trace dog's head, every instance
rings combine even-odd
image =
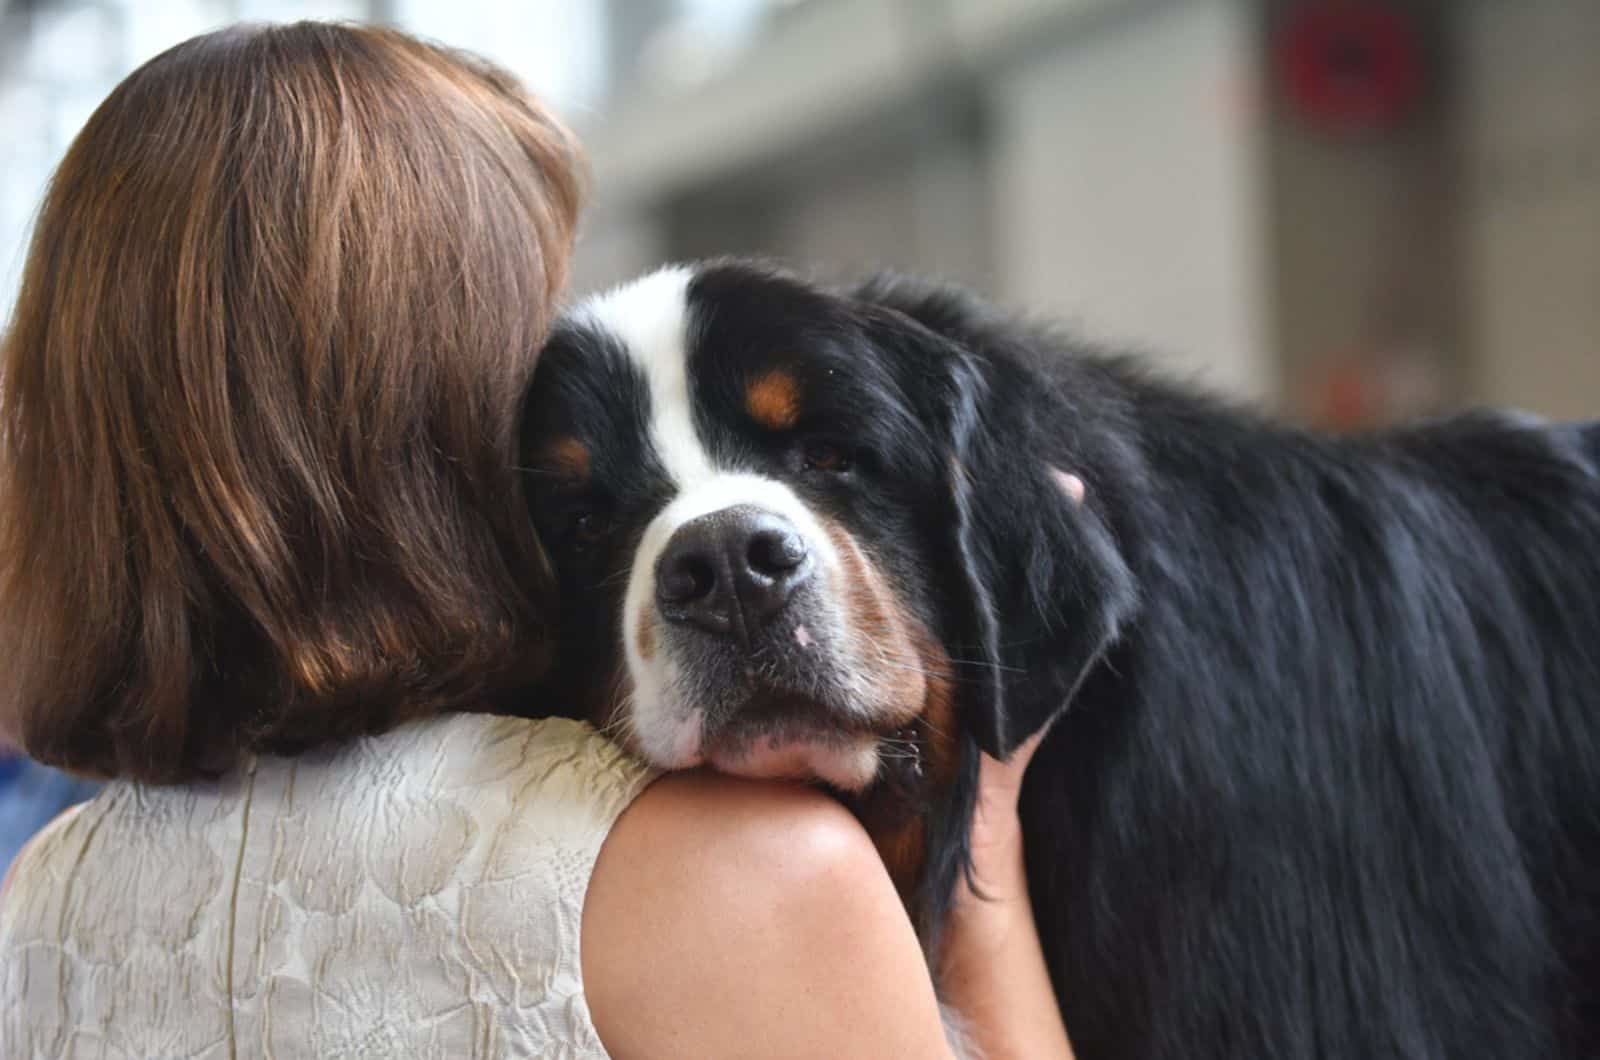
[[[559,577],[563,629],[553,693],[614,730],[648,761],[669,770],[705,763],[738,775],[811,777],[856,794],[887,781],[902,788],[950,778],[963,740],[1001,756],[1053,716],[1112,636],[1132,597],[1128,571],[1070,449],[1071,429],[1052,420],[1061,408],[1024,366],[962,342],[958,329],[869,297],[839,296],[746,264],[665,270],[584,304],[563,319],[542,355],[527,405],[523,444],[533,518]]]

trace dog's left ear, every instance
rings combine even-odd
[[[943,631],[953,651],[965,723],[983,751],[1002,759],[1064,709],[1095,664],[1100,661],[1136,608],[1136,580],[1112,530],[1111,511],[1117,485],[1127,486],[1142,474],[1115,409],[1123,403],[1108,373],[1080,360],[1054,336],[1035,332],[957,288],[884,274],[851,292],[865,309],[873,339],[896,350],[895,362],[915,367],[906,390],[934,403],[921,408],[942,442],[947,507],[941,528],[945,552],[935,571],[953,627]],[[1079,378],[1066,384],[1046,377],[1060,372]]]
[[[1029,379],[1022,365],[988,363],[982,356],[964,350],[951,362],[948,420],[952,555],[968,628],[959,634],[971,663],[967,676],[978,691],[967,704],[967,722],[982,749],[1001,759],[1064,709],[1092,666],[1101,659],[1135,605],[1134,579],[1112,533],[1093,485],[1092,469],[1053,466],[1048,457],[1052,415],[1042,380]]]

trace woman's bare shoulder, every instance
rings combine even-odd
[[[585,991],[597,1031],[613,1056],[948,1056],[932,986],[917,940],[879,857],[859,823],[833,799],[806,787],[752,782],[690,772],[661,778],[622,815],[602,849],[587,895],[582,934]]]

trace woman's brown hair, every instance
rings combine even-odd
[[[0,719],[39,760],[80,771],[166,782],[229,768],[243,749],[291,750],[444,710],[481,708],[510,693],[541,660],[541,571],[513,466],[517,408],[567,267],[579,197],[574,146],[562,129],[501,70],[387,30],[309,23],[232,29],[181,43],[131,74],[92,115],[57,171],[40,214],[0,365]]]

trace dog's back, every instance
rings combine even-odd
[[[1044,916],[1056,938],[1069,1024],[1085,1049],[1150,1035],[1137,1055],[1207,1055],[1338,1056],[1520,1056],[1585,1055],[1585,996],[1600,983],[1595,915],[1600,908],[1600,745],[1600,481],[1539,431],[1465,423],[1345,446],[1226,427],[1219,445],[1153,445],[1139,572],[1144,606],[1129,638],[1092,681],[1047,748],[1051,773],[1032,789],[1032,841],[1055,845],[1067,897]]]
[[[1044,458],[1068,461],[1090,435],[1113,466],[1081,468],[1107,510],[1138,587],[1139,609],[1050,736],[1029,778],[1024,809],[1033,892],[1067,1022],[1081,1057],[1537,1057],[1600,1054],[1600,424],[1549,426],[1507,416],[1475,416],[1367,438],[1331,439],[1282,428],[1160,384],[1016,326],[957,296],[889,285],[864,292],[987,358],[1032,372],[1070,445]]]

